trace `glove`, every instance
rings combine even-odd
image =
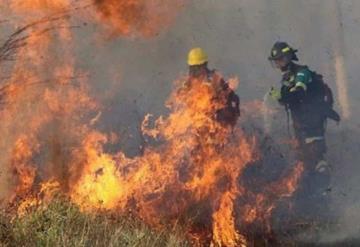
[[[290,88],[289,92],[291,92],[291,93],[296,91],[297,89],[298,91],[298,88],[294,86],[295,87]]]
[[[269,92],[270,97],[271,97],[275,100],[277,101],[281,99],[281,93],[278,89],[277,91],[274,87],[272,87]]]
[[[318,162],[315,168],[315,170],[321,173],[326,172],[324,171],[329,171],[331,168],[329,164],[324,160],[322,160]]]

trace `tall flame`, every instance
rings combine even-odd
[[[239,246],[247,243],[245,236],[238,232],[236,216],[241,212],[245,212],[242,216],[245,222],[248,217],[245,210],[239,208],[238,199],[250,195],[240,181],[243,170],[259,157],[256,142],[253,138],[249,138],[239,129],[234,130],[217,122],[213,118],[214,113],[222,104],[214,100],[214,92],[208,84],[201,82],[197,82],[189,89],[185,90],[177,88],[171,96],[167,104],[171,111],[169,117],[160,117],[154,122],[155,127],[150,129],[145,125],[150,124],[150,119],[146,118],[143,127],[144,132],[161,139],[164,143],[155,148],[146,149],[144,155],[130,159],[126,158],[122,153],[112,156],[103,153],[101,146],[91,145],[87,148],[87,158],[80,178],[73,188],[71,193],[73,200],[86,210],[91,210],[99,208],[115,209],[119,212],[131,211],[148,223],[156,226],[165,222],[174,223],[183,217],[194,219],[194,226],[205,224],[202,230],[211,232],[213,245]],[[272,208],[276,202],[273,191],[277,191],[276,198],[292,195],[302,170],[297,167],[294,173],[271,185],[271,193],[254,195],[255,199],[243,207],[249,209],[248,215],[252,210],[254,217],[250,223],[260,216],[265,220],[270,217]],[[211,220],[210,226],[204,222]],[[198,206],[198,210],[193,211]]]
[[[13,0],[9,6],[15,14],[20,14],[25,21],[33,23],[20,31],[25,33],[26,45],[19,48],[11,76],[4,84],[3,97],[7,105],[0,112],[0,134],[5,137],[0,143],[0,161],[12,171],[16,181],[11,186],[12,198],[27,197],[27,203],[21,204],[19,212],[26,212],[26,207],[36,205],[51,199],[54,191],[65,194],[83,210],[91,212],[101,209],[111,210],[118,213],[130,212],[150,225],[160,227],[191,219],[189,232],[199,245],[208,242],[216,246],[236,246],[247,245],[249,241],[242,231],[243,227],[260,219],[265,223],[269,218],[277,200],[281,197],[290,196],[296,188],[302,169],[297,165],[294,171],[269,186],[269,190],[254,193],[242,182],[242,175],[249,166],[260,159],[262,154],[255,137],[246,135],[241,128],[232,128],[215,121],[215,113],[225,105],[226,98],[206,82],[194,80],[190,87],[182,87],[184,79],[178,80],[167,104],[171,114],[157,118],[153,123],[150,117],[145,118],[142,127],[144,134],[157,140],[157,144],[144,150],[143,155],[130,159],[121,151],[115,154],[106,153],[104,146],[108,141],[107,135],[93,129],[92,123],[100,117],[100,106],[89,95],[85,73],[75,68],[72,26],[68,15],[62,15],[71,9],[71,4],[67,0],[48,1],[44,0],[18,1]],[[168,3],[161,1],[129,1],[95,0],[100,22],[107,21],[116,32],[125,35],[138,35],[151,36],[170,23],[179,1]],[[34,22],[32,15],[40,13],[45,18]],[[59,46],[60,54],[54,48]],[[212,237],[202,239],[204,235]]]

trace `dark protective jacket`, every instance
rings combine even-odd
[[[221,123],[228,125],[233,126],[235,125],[240,115],[240,100],[237,94],[230,88],[228,83],[221,77],[221,75],[214,70],[207,70],[206,80],[205,83],[210,83],[214,91],[216,96],[213,100],[221,100],[221,98],[225,98],[224,107],[216,111],[215,115],[215,119]],[[190,77],[188,81],[185,83],[185,87],[191,87],[191,82],[193,78]]]
[[[286,106],[291,113],[296,137],[303,142],[306,138],[323,137],[325,133],[325,121],[331,108],[328,103],[324,101],[325,93],[324,83],[319,81],[315,73],[309,70],[307,66],[303,66],[293,63],[291,63],[287,72],[283,73],[281,92],[281,98],[279,101]]]

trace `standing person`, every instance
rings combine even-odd
[[[215,112],[215,119],[223,124],[228,125],[233,127],[236,123],[240,115],[240,110],[239,106],[240,102],[239,98],[233,90],[229,86],[221,76],[216,70],[210,70],[208,67],[208,56],[204,50],[200,48],[194,48],[190,50],[188,55],[189,77],[187,81],[184,86],[184,88],[190,88],[194,81],[200,81],[201,83],[205,83],[209,85],[215,93],[216,98],[215,96],[214,100],[218,100],[223,99],[223,107]]]
[[[302,182],[300,186],[298,196],[307,198],[306,202],[312,204],[304,207],[311,207],[307,209],[317,213],[322,209],[324,197],[329,188],[330,180],[330,171],[328,163],[325,159],[326,148],[325,135],[325,127],[327,118],[340,122],[340,117],[333,109],[333,96],[330,88],[323,81],[322,76],[312,71],[307,66],[294,63],[299,60],[296,54],[297,50],[294,49],[285,42],[276,42],[272,48],[269,58],[273,65],[282,72],[281,87],[279,91],[273,88],[270,91],[270,96],[278,101],[291,115],[295,137],[297,144],[297,159],[303,162],[305,166]],[[320,202],[314,204],[314,200]]]

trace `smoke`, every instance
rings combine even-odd
[[[100,20],[104,21],[113,33],[113,35],[124,35],[128,36],[141,35],[147,37],[155,36],[166,27],[172,24],[180,8],[185,4],[186,0],[167,1],[155,0],[137,0],[133,1],[121,0],[93,0],[95,7],[98,11]]]
[[[357,190],[360,171],[358,164],[359,110],[356,106],[360,103],[357,95],[359,91],[358,61],[360,56],[359,38],[360,34],[359,19],[360,4],[357,0],[335,1],[294,1],[285,0],[273,1],[265,0],[189,1],[182,11],[176,12],[177,18],[172,18],[177,6],[163,1],[98,1],[94,1],[100,22],[85,23],[74,35],[74,51],[76,58],[75,66],[89,73],[89,84],[94,97],[103,103],[104,109],[97,127],[108,132],[120,133],[120,144],[109,148],[115,150],[124,149],[128,154],[135,155],[142,140],[139,133],[139,127],[144,115],[149,112],[158,115],[165,112],[164,103],[172,89],[172,82],[178,75],[186,72],[186,53],[191,47],[200,46],[209,52],[210,66],[218,69],[226,76],[237,75],[240,79],[240,85],[237,91],[243,102],[255,99],[262,99],[266,91],[272,86],[278,86],[280,75],[268,65],[267,58],[271,45],[278,40],[284,40],[299,49],[300,60],[315,70],[324,75],[326,82],[333,88],[338,99],[338,106],[346,118],[345,123],[338,127],[330,123],[328,127],[328,157],[333,167],[333,208],[341,223],[340,231],[336,234],[324,234],[323,241],[331,243],[358,236],[358,223],[356,211],[360,204],[360,197]],[[282,140],[287,138],[285,114],[280,113],[272,119],[272,130],[268,132],[276,139]],[[122,35],[129,34],[133,37],[147,37],[147,39],[126,38]],[[336,5],[341,11],[342,15],[333,15]],[[103,23],[107,28],[112,39],[103,32]],[[131,10],[126,15],[123,10],[130,5]],[[108,9],[109,4],[116,7],[112,10]],[[15,142],[6,138],[7,142]]]
[[[350,143],[357,143],[358,131],[351,131],[358,128],[358,110],[355,106],[359,103],[356,95],[359,90],[359,78],[356,65],[360,52],[360,48],[357,42],[359,31],[357,23],[360,4],[355,1],[345,1],[340,4],[342,13],[341,17],[332,14],[336,6],[335,1],[289,1],[245,0],[239,1],[231,0],[218,2],[207,0],[193,1],[178,18],[174,26],[154,40],[138,41],[115,40],[107,47],[100,47],[102,55],[97,56],[105,71],[112,64],[117,64],[122,76],[120,92],[116,98],[117,110],[106,113],[107,119],[118,119],[118,126],[128,126],[136,137],[136,129],[132,127],[138,121],[135,112],[145,113],[150,112],[158,114],[164,111],[163,104],[172,87],[171,81],[179,74],[186,72],[186,54],[191,47],[200,46],[209,52],[210,66],[220,70],[226,76],[237,75],[240,79],[240,85],[237,91],[243,102],[255,99],[262,99],[264,94],[272,86],[277,86],[280,76],[278,72],[272,69],[266,58],[273,43],[278,40],[285,40],[298,49],[301,62],[324,75],[326,82],[333,88],[337,101],[337,107],[347,119],[339,127],[332,123],[328,123],[328,158],[333,167],[333,205],[335,213],[341,220],[341,238],[336,240],[332,234],[332,241],[342,240],[356,236],[357,231],[347,231],[357,225],[353,217],[349,217],[349,212],[354,212],[352,204],[359,205],[359,195],[354,189],[358,184],[358,178],[355,174],[359,172],[358,164],[357,146]],[[273,118],[271,135],[278,140],[287,140],[286,115],[281,111]],[[343,60],[341,72],[337,68],[339,52]],[[133,146],[124,150],[132,150],[138,141],[134,140]],[[112,128],[109,120],[105,128]],[[343,136],[349,131],[354,137],[350,134]],[[348,199],[344,201],[344,193]],[[122,61],[125,56],[127,61]]]

